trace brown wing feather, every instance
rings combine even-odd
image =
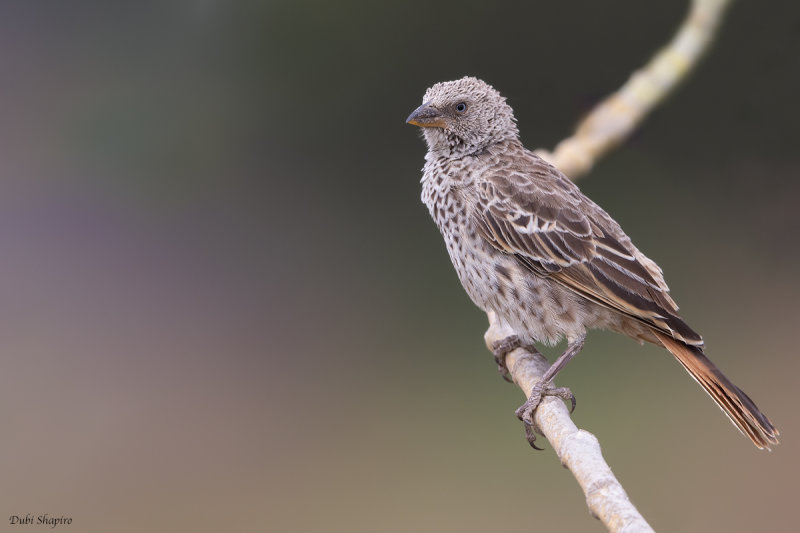
[[[532,154],[526,153],[523,159],[516,154],[513,163],[498,165],[498,172],[485,174],[477,185],[478,197],[476,223],[482,236],[499,250],[514,255],[535,274],[549,277],[589,299],[632,317],[683,342],[701,347],[702,339],[677,314],[677,306],[670,296],[660,269],[637,249],[615,221],[604,211],[581,193],[577,187],[555,168]]]

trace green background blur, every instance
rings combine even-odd
[[[0,9],[0,314],[0,531],[12,515],[71,516],[70,532],[207,531],[603,531],[589,515],[579,488],[551,451],[532,452],[513,413],[523,394],[500,378],[482,340],[487,321],[462,292],[436,228],[418,199],[425,144],[404,120],[431,84],[471,74],[495,84],[514,107],[528,147],[553,147],[600,98],[617,88],[671,36],[686,8],[685,2],[368,2],[5,2]],[[800,3],[734,4],[715,46],[692,77],[621,147],[579,184],[618,220],[642,250],[661,265],[686,320],[704,335],[711,356],[781,428],[783,442],[773,453],[757,452],[665,351],[597,331],[559,379],[577,395],[576,424],[598,435],[608,461],[645,517],[660,531],[795,531],[800,417],[797,410],[800,199],[797,96],[800,92]]]

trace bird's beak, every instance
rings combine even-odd
[[[406,123],[425,128],[435,127],[444,128],[446,124],[443,116],[440,111],[430,105],[430,101],[415,109],[407,119]]]

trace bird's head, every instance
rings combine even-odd
[[[483,81],[473,77],[465,77],[458,80],[438,83],[426,91],[422,105],[412,112],[408,118],[407,123],[421,127],[430,151],[451,158],[459,158],[480,151],[493,144],[518,137],[518,132],[512,110],[504,98],[492,87]]]

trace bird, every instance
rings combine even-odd
[[[556,374],[583,348],[588,330],[603,329],[666,348],[711,397],[733,423],[760,450],[778,444],[779,431],[744,392],[733,384],[705,355],[703,339],[679,315],[660,267],[640,251],[613,218],[580,191],[577,185],[549,163],[523,146],[512,108],[496,89],[482,80],[468,76],[457,80],[437,83],[425,91],[423,102],[405,121],[420,128],[428,149],[423,169],[421,198],[441,233],[460,282],[473,303],[486,313],[494,313],[501,325],[515,332],[492,347],[501,375],[509,379],[504,356],[518,346],[553,345],[566,339],[567,347],[535,386],[515,415],[523,422],[529,443],[536,448],[533,415],[543,396],[556,396],[576,403],[570,389],[552,385]]]

